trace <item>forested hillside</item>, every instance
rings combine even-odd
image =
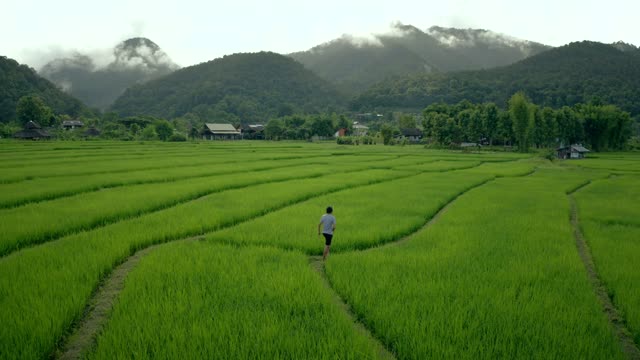
[[[476,103],[493,102],[504,107],[508,99],[517,91],[522,91],[536,104],[558,108],[596,100],[603,103],[614,104],[634,115],[640,114],[640,58],[638,50],[622,51],[611,45],[587,41],[572,43],[562,47],[550,50],[509,66],[488,70],[460,72],[456,73],[409,76],[379,83],[351,102],[351,109],[411,108],[420,109],[432,103],[443,102],[451,104],[466,100]]]
[[[424,31],[410,25],[395,24],[391,33],[376,35],[371,39],[362,39],[346,36],[315,47],[307,51],[294,53],[289,55],[327,80],[333,83],[346,93],[355,94],[363,91],[372,85],[389,77],[413,74],[423,74],[489,68],[510,64],[549,49],[545,45],[513,38],[486,30],[432,27]]]
[[[78,100],[60,90],[53,84],[47,80],[37,75],[35,70],[4,56],[0,56],[0,122],[8,122],[16,119],[16,105],[21,97],[29,95],[36,95],[40,97],[48,107],[52,109],[55,114],[67,114],[71,116],[76,116],[85,109],[84,105]]]
[[[150,115],[167,118],[172,118],[186,115],[190,113],[208,121],[249,122],[265,122],[271,116],[291,114],[295,112],[310,113],[324,111],[333,111],[343,108],[345,100],[331,85],[290,58],[269,52],[230,55],[211,61],[182,69],[162,78],[129,88],[112,106],[112,110],[123,116],[138,115]]]

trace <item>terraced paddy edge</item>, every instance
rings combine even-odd
[[[309,159],[298,159],[294,160],[283,160],[276,163],[252,162],[218,164],[206,166],[167,168],[155,170],[147,170],[122,173],[75,176],[48,178],[40,178],[18,183],[0,184],[0,208],[12,208],[31,203],[51,200],[78,195],[84,193],[117,187],[157,183],[163,183],[205,177],[229,175],[252,171],[259,171],[313,164]],[[320,164],[325,162],[316,162]]]
[[[574,194],[577,215],[579,215],[578,232],[583,237],[586,254],[590,255],[598,276],[606,292],[606,296],[618,311],[619,319],[616,319],[630,331],[636,350],[640,345],[640,290],[638,286],[640,279],[637,262],[640,255],[640,226],[638,202],[640,198],[639,178],[635,176],[620,176],[595,182]]]
[[[53,358],[62,359],[80,359],[85,358],[88,351],[94,344],[97,334],[103,327],[117,297],[122,290],[127,276],[137,265],[141,259],[160,245],[153,245],[136,252],[124,262],[116,267],[111,273],[100,285],[95,292],[84,312],[84,316],[78,325],[74,327],[73,333],[60,341],[61,345],[60,350],[56,352]],[[193,237],[182,240],[186,242],[199,240],[202,237]]]
[[[348,305],[341,301],[341,299],[334,292],[334,302],[341,308],[342,308],[346,315],[355,322],[357,330],[372,338],[372,341],[376,342],[375,338],[373,338],[366,328],[356,321],[350,313]],[[92,335],[79,337],[85,341],[76,343],[76,346],[70,346],[75,349],[82,348],[87,348],[90,344],[87,340],[92,338]],[[97,315],[90,313],[84,316],[90,319],[102,319],[99,322],[103,322],[106,315],[106,310],[100,310]],[[312,261],[313,266],[316,270],[320,270],[320,275],[322,275],[323,283],[333,292],[322,270],[318,266],[318,261]],[[378,352],[382,358],[391,358],[394,356],[386,350],[383,346],[378,343]],[[128,260],[115,271],[116,274],[120,268],[131,269],[131,267]],[[99,326],[88,326],[90,331],[93,335],[98,330]],[[81,326],[76,332],[82,333],[86,333],[85,326]],[[82,323],[94,324],[99,321],[83,320]],[[121,277],[117,275],[113,275],[118,279]],[[96,297],[100,298],[100,293]],[[107,282],[111,282],[111,280],[107,280]],[[79,353],[77,349],[75,353]],[[95,300],[90,301],[95,303]],[[72,336],[73,338],[77,336]]]
[[[79,176],[120,173],[132,171],[165,169],[169,167],[177,167],[202,166],[229,163],[246,160],[260,160],[264,161],[273,160],[286,160],[319,157],[324,157],[328,155],[314,155],[268,154],[264,155],[244,154],[234,155],[233,159],[227,159],[229,154],[220,153],[221,160],[215,157],[208,157],[203,154],[194,154],[188,157],[165,158],[160,156],[148,158],[127,160],[117,160],[93,163],[85,167],[74,164],[72,160],[63,165],[51,166],[23,166],[19,168],[7,169],[0,174],[0,184],[14,183],[37,178],[51,178],[74,175]]]
[[[249,172],[231,177],[215,177],[199,178],[165,184],[140,185],[116,188],[11,209],[0,210],[0,232],[6,235],[0,242],[0,257],[27,246],[39,244],[82,231],[87,231],[108,225],[123,220],[159,211],[221,191],[244,188],[253,185],[303,178],[317,177],[323,174],[323,169],[315,165],[306,165],[293,170],[288,168],[263,172]]]
[[[565,192],[585,181],[582,173],[558,174],[553,170],[544,170],[525,178],[503,178],[471,190],[452,204],[437,222],[417,233],[402,246],[333,255],[326,264],[327,273],[332,284],[343,299],[352,306],[358,317],[400,358],[488,358],[563,358],[572,359],[599,358],[625,358],[594,295],[576,250],[567,216],[569,210]]]
[[[130,274],[108,322],[98,338],[96,348],[89,354],[88,359],[139,358],[249,359],[254,358],[329,359],[373,359],[380,358],[373,340],[354,328],[352,323],[334,303],[334,299],[308,264],[306,257],[300,253],[268,248],[237,247],[198,242],[168,244],[144,257]]]
[[[640,351],[634,341],[633,336],[627,328],[624,319],[609,297],[607,290],[604,284],[601,280],[596,270],[589,247],[585,240],[580,228],[577,207],[574,197],[570,196],[571,204],[571,221],[574,231],[574,235],[578,252],[583,262],[592,286],[613,329],[620,343],[622,351],[624,352],[628,359],[640,360]]]
[[[308,178],[320,176],[327,173],[348,173],[364,169],[366,165],[346,163],[332,166],[315,164],[239,173],[232,176],[217,176],[191,179],[169,183],[151,184],[114,188],[16,208],[0,210],[0,232],[6,235],[0,242],[0,257],[27,246],[53,240],[63,236],[104,226],[121,220],[155,212],[225,190],[245,188],[252,185],[282,181],[298,178]]]
[[[309,263],[312,269],[319,275],[326,290],[330,292],[332,296],[334,305],[338,307],[346,317],[350,319],[354,325],[356,331],[361,333],[371,340],[376,349],[378,354],[381,359],[395,359],[395,355],[386,348],[382,343],[363,323],[359,321],[348,303],[346,303],[334,289],[331,285],[324,269],[324,262],[321,256],[311,256],[309,259]]]
[[[350,189],[313,199],[269,214],[253,221],[207,235],[208,240],[238,244],[253,244],[272,245],[289,249],[298,249],[310,254],[319,254],[321,241],[316,232],[317,223],[322,209],[329,205],[333,206],[338,221],[335,244],[332,245],[332,251],[342,251],[366,248],[388,242],[410,233],[424,225],[425,219],[429,219],[441,207],[462,191],[493,178],[493,175],[483,174],[472,175],[464,171],[447,173],[423,174],[391,183],[374,185],[357,189]]]
[[[114,224],[92,231],[81,233],[17,252],[0,259],[0,322],[9,326],[0,327],[0,352],[11,358],[45,357],[52,352],[56,343],[82,314],[83,310],[100,280],[109,274],[112,268],[137,250],[150,245],[196,235],[237,224],[307,199],[342,189],[393,180],[410,174],[379,170],[354,172],[347,176],[339,174],[304,180],[292,180],[284,183],[257,185],[247,189],[225,191],[162,211]]]

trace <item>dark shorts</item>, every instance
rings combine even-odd
[[[325,244],[326,246],[330,246],[331,244],[333,235],[331,234],[322,233],[325,238]]]

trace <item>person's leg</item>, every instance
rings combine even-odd
[[[323,254],[323,261],[326,260],[327,255],[328,256],[332,239],[332,235],[330,234],[325,234],[327,233],[323,234],[325,238],[325,248]]]
[[[327,257],[329,253],[330,247],[329,245],[326,245],[324,249],[323,256],[323,261],[326,260]]]

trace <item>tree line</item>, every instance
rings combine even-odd
[[[528,151],[531,147],[544,148],[580,143],[590,146],[594,151],[620,150],[624,148],[632,134],[632,120],[629,114],[614,105],[607,105],[593,101],[586,104],[577,104],[573,106],[564,106],[558,109],[538,106],[530,101],[521,91],[512,96],[508,103],[508,108],[503,110],[493,103],[474,104],[466,100],[453,105],[442,103],[431,104],[424,109],[422,123],[425,135],[440,144],[445,145],[466,142],[491,145],[516,145],[520,151]]]

